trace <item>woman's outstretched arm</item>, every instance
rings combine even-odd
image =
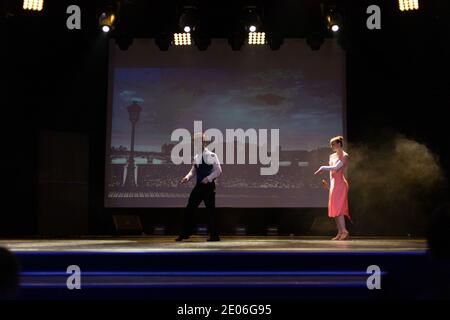
[[[338,160],[335,165],[329,166],[322,166],[314,173],[315,175],[323,172],[324,171],[334,171],[338,170],[344,166],[344,161],[342,160]]]
[[[336,164],[332,166],[322,166],[318,169],[320,170],[321,169],[323,170],[330,171],[339,170],[342,166],[343,168],[344,162],[342,160],[338,160]]]

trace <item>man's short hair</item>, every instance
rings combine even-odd
[[[196,132],[198,133],[194,133],[192,140],[197,140],[202,139],[204,141],[209,141],[208,137],[202,132]]]

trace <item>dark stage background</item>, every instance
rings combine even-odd
[[[97,17],[104,1],[47,1],[43,15],[21,13],[11,16],[6,15],[6,0],[1,17],[1,56],[3,84],[3,134],[4,148],[3,205],[0,223],[0,236],[111,234],[114,229],[111,215],[127,213],[140,214],[146,232],[151,233],[154,225],[167,224],[169,233],[176,233],[182,209],[104,208],[104,159],[106,143],[108,65],[108,39],[98,30]],[[351,232],[356,235],[423,235],[432,210],[448,199],[449,152],[447,109],[450,104],[447,81],[450,68],[449,1],[426,1],[420,10],[406,15],[399,13],[396,1],[337,1],[345,13],[344,28],[339,42],[346,51],[346,122],[348,142],[347,148],[352,158],[348,179],[350,184],[350,209],[354,219]],[[326,209],[259,208],[239,209],[221,208],[219,212],[224,232],[233,232],[236,225],[247,224],[251,234],[265,234],[266,227],[278,225],[281,234],[323,234],[328,232]],[[265,2],[268,19],[288,38],[304,38],[308,31],[307,12],[314,7],[313,1],[275,1]],[[142,1],[134,11],[151,15],[143,20],[129,19],[135,37],[153,38],[176,4],[171,0],[158,5]],[[232,13],[233,5],[226,9],[210,5],[210,21],[217,21],[211,28],[212,37],[227,37],[226,20]],[[66,30],[66,7],[77,3],[82,9],[82,31]],[[382,10],[382,30],[370,31],[365,26],[367,5],[378,4]]]

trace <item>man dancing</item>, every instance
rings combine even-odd
[[[202,133],[196,133],[194,136],[194,150],[197,145],[201,145],[201,150],[196,150],[194,158],[194,162],[191,169],[187,175],[181,179],[181,183],[186,183],[196,174],[196,183],[194,188],[191,192],[184,214],[182,228],[180,235],[174,241],[181,241],[189,238],[193,230],[193,216],[196,209],[203,200],[204,202],[208,217],[208,221],[209,237],[207,241],[220,241],[218,229],[215,214],[215,184],[214,180],[222,173],[222,170],[217,155],[206,148],[207,142],[206,136]]]

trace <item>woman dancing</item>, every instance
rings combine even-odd
[[[334,218],[337,226],[338,232],[336,236],[332,240],[349,240],[349,233],[346,227],[345,220],[345,216],[350,219],[348,207],[348,183],[344,176],[344,172],[348,164],[348,154],[343,149],[343,136],[338,136],[330,139],[330,145],[334,153],[330,155],[329,162],[329,166],[322,166],[313,174],[317,175],[326,171],[330,171],[330,186],[329,190],[328,213],[329,217]]]

